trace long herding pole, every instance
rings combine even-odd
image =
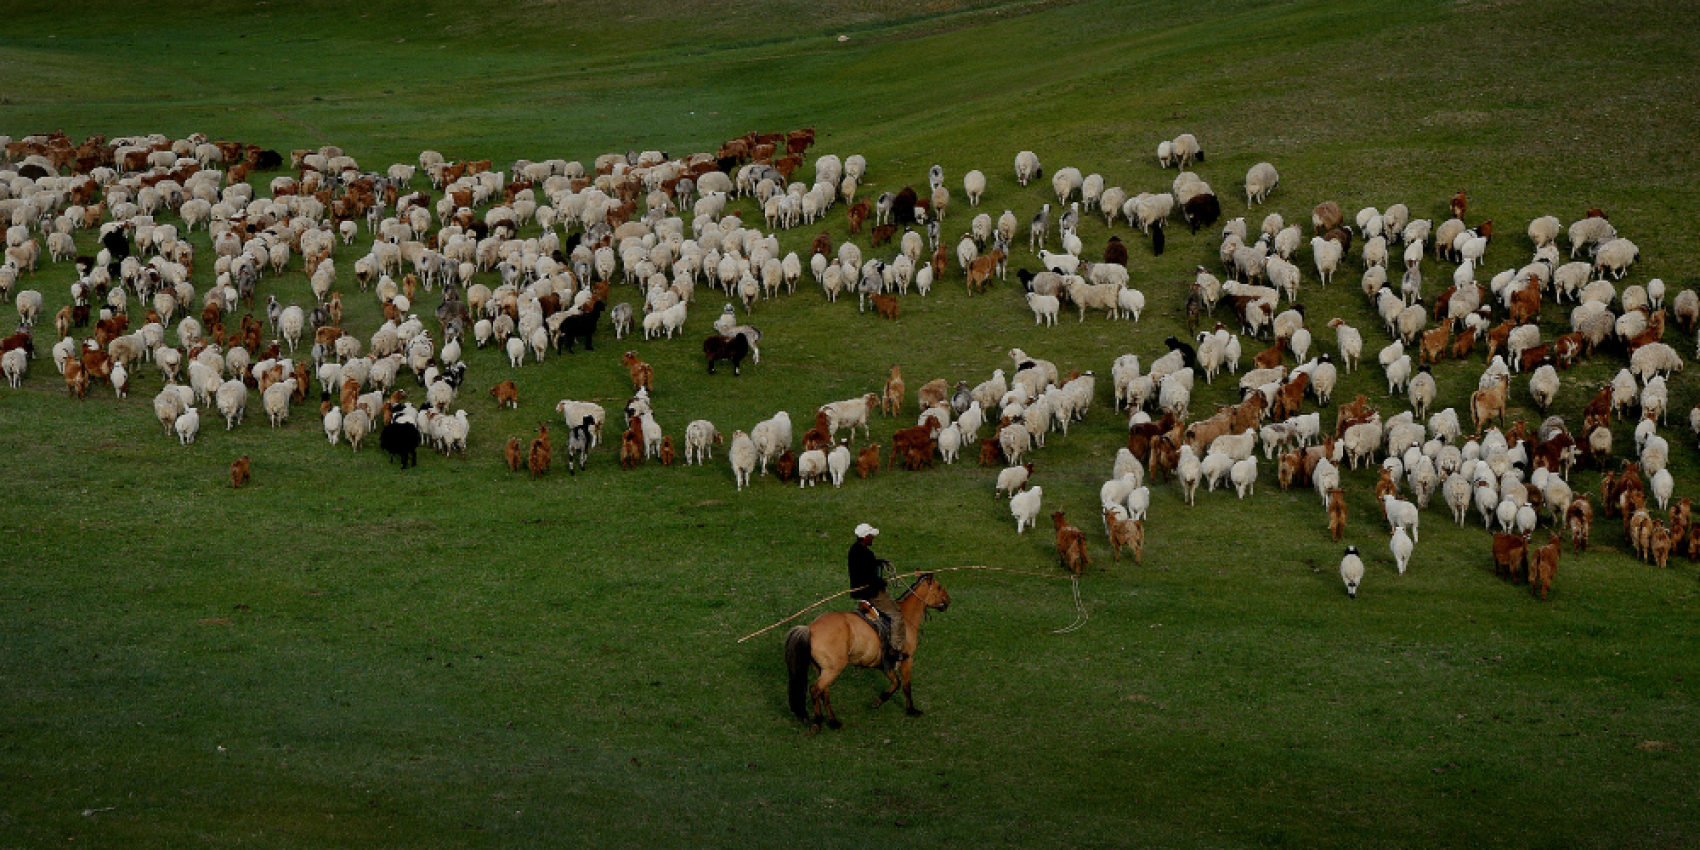
[[[924,574],[955,571],[971,570],[998,571],[1043,578],[1063,578],[1068,576],[1033,572],[981,565],[970,565],[917,571],[898,575],[892,578],[917,577]],[[863,588],[852,588],[826,597],[771,625],[738,639],[737,643],[741,643],[779,627],[834,599]]]

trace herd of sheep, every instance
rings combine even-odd
[[[374,433],[392,454],[420,445],[465,455],[472,425],[459,393],[467,378],[466,348],[497,347],[511,371],[606,332],[656,341],[683,333],[701,285],[728,298],[704,347],[706,360],[760,361],[761,332],[747,322],[760,301],[794,293],[806,273],[829,301],[854,289],[859,307],[895,319],[899,301],[960,274],[970,297],[1006,275],[1022,221],[1013,210],[976,213],[990,181],[977,169],[961,179],[969,222],[955,243],[943,237],[953,210],[943,168],[930,169],[927,188],[865,196],[866,159],[826,154],[804,165],[813,130],[732,139],[715,152],[674,158],[657,151],[602,155],[588,168],[573,161],[451,162],[432,150],[376,173],[334,147],[285,155],[199,136],[72,140],[56,135],[4,138],[8,170],[0,171],[0,218],[9,223],[0,289],[17,306],[20,330],[5,339],[0,371],[18,389],[33,366],[36,326],[53,321],[52,363],[74,396],[100,383],[123,397],[148,363],[160,374],[153,412],[168,437],[192,445],[206,413],[237,429],[255,394],[272,428],[313,400],[328,443],[359,447]],[[723,443],[737,490],[773,470],[801,487],[900,464],[913,469],[978,450],[1021,533],[1040,520],[1045,490],[1029,483],[1032,455],[1091,412],[1099,396],[1094,366],[1111,375],[1104,396],[1128,416],[1128,438],[1100,492],[1101,521],[1113,553],[1141,556],[1152,485],[1173,480],[1185,505],[1220,486],[1253,498],[1260,478],[1314,488],[1337,541],[1346,527],[1343,473],[1379,463],[1376,487],[1397,571],[1407,570],[1434,494],[1460,527],[1474,509],[1493,534],[1495,566],[1546,596],[1564,532],[1579,551],[1589,538],[1594,505],[1567,483],[1576,463],[1606,470],[1600,510],[1622,516],[1634,551],[1662,565],[1671,551],[1700,552],[1687,498],[1674,502],[1665,425],[1671,376],[1685,364],[1664,338],[1668,314],[1689,331],[1700,318],[1700,297],[1653,280],[1619,287],[1640,253],[1597,209],[1567,225],[1550,215],[1528,223],[1529,261],[1493,274],[1483,265],[1495,224],[1471,218],[1463,191],[1438,226],[1399,203],[1350,215],[1333,201],[1316,204],[1307,223],[1273,215],[1225,220],[1217,193],[1190,168],[1206,158],[1196,137],[1186,134],[1158,145],[1157,165],[1181,172],[1163,191],[1133,193],[1071,166],[1051,172],[1054,197],[1026,221],[1033,268],[1017,272],[1036,325],[1054,325],[1064,307],[1139,321],[1147,299],[1130,281],[1128,250],[1118,237],[1089,256],[1079,233],[1083,213],[1138,229],[1160,255],[1170,220],[1220,232],[1218,271],[1200,264],[1184,296],[1193,336],[1070,370],[1012,348],[1010,365],[977,382],[932,380],[916,390],[917,424],[855,451],[840,432],[872,441],[871,417],[899,417],[911,396],[896,366],[881,391],[821,406],[798,444],[786,411],[729,435],[700,418],[684,429],[685,463],[703,463]],[[1595,354],[1621,354],[1627,364],[1576,421],[1504,422],[1514,379],[1545,416],[1561,391],[1559,371]],[[619,412],[621,465],[675,456],[649,405],[652,369],[628,350],[634,396]],[[1380,412],[1361,395],[1322,421],[1340,376],[1360,368],[1369,336],[1386,334],[1374,361],[1409,410]],[[1330,284],[1355,261],[1372,321],[1306,315],[1300,290]],[[607,411],[595,402],[560,399],[571,472],[601,443]],[[1485,365],[1466,409],[1440,408],[1431,364],[1483,352]],[[546,474],[554,458],[547,426],[526,444],[513,438],[504,449],[510,468]],[[814,226],[842,204],[852,238],[812,237],[806,256],[783,248],[789,229]],[[1240,402],[1211,412],[1193,410],[1194,380],[1238,379]],[[375,298],[385,321],[365,337],[343,326],[342,298]],[[301,268],[312,297],[298,305],[261,290],[266,277]],[[1261,161],[1244,175],[1248,211],[1280,187],[1276,167]],[[1088,564],[1081,531],[1053,513],[1064,566]],[[1028,150],[1014,157],[1014,183],[1044,179],[1040,158]],[[1351,547],[1339,569],[1354,598],[1365,578],[1361,555]],[[1615,451],[1610,422],[1636,416],[1633,447]],[[1569,303],[1568,328],[1542,328],[1541,306]],[[365,226],[373,242],[367,255],[338,259]],[[490,390],[498,406],[520,406],[512,380]],[[270,178],[263,195],[249,178],[287,162],[293,173]],[[1450,273],[1425,283],[1422,266],[1431,251]],[[1545,511],[1556,533],[1544,547],[1531,539]],[[418,405],[398,389],[404,373],[425,390]],[[65,286],[53,315],[36,287]]]

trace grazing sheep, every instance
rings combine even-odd
[[[1012,466],[1002,470],[999,474],[994,492],[994,498],[1002,496],[1013,496],[1025,488],[1034,467],[1030,462],[1019,466]]]
[[[1012,497],[1010,501],[1010,508],[1012,515],[1016,520],[1018,534],[1023,533],[1025,528],[1033,525],[1040,511],[1042,502],[1042,487],[1036,486],[1030,489],[1021,491]]]
[[[1543,364],[1532,373],[1529,383],[1529,390],[1533,400],[1544,415],[1552,403],[1560,387],[1560,381],[1552,364]]]
[[[1260,162],[1250,168],[1246,176],[1245,184],[1248,200],[1248,209],[1254,202],[1261,204],[1265,201],[1269,193],[1277,187],[1279,182],[1279,176],[1274,166],[1267,162]]]
[[[691,422],[686,428],[686,464],[702,465],[704,460],[712,459],[712,445],[723,444],[722,436],[710,421],[699,419]]]

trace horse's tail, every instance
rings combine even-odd
[[[790,708],[800,720],[808,720],[808,675],[812,660],[810,627],[799,624],[788,631],[785,641],[785,658],[789,673],[788,694]]]

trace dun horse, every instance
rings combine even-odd
[[[811,704],[813,708],[813,726],[818,729],[824,714],[828,727],[836,729],[842,726],[833,711],[828,691],[833,681],[848,666],[880,668],[883,654],[882,642],[872,627],[855,613],[834,611],[823,614],[808,625],[792,627],[785,638],[785,657],[789,672],[789,704],[800,720],[808,721]],[[920,624],[927,609],[944,611],[950,603],[949,593],[928,573],[920,576],[911,589],[898,599],[905,627],[904,648],[909,657],[887,674],[892,686],[877,698],[874,708],[881,707],[901,687],[904,693],[907,713],[913,717],[922,713],[914,704],[911,688],[912,662],[917,649]],[[807,681],[810,666],[818,667],[821,673],[812,687]]]

